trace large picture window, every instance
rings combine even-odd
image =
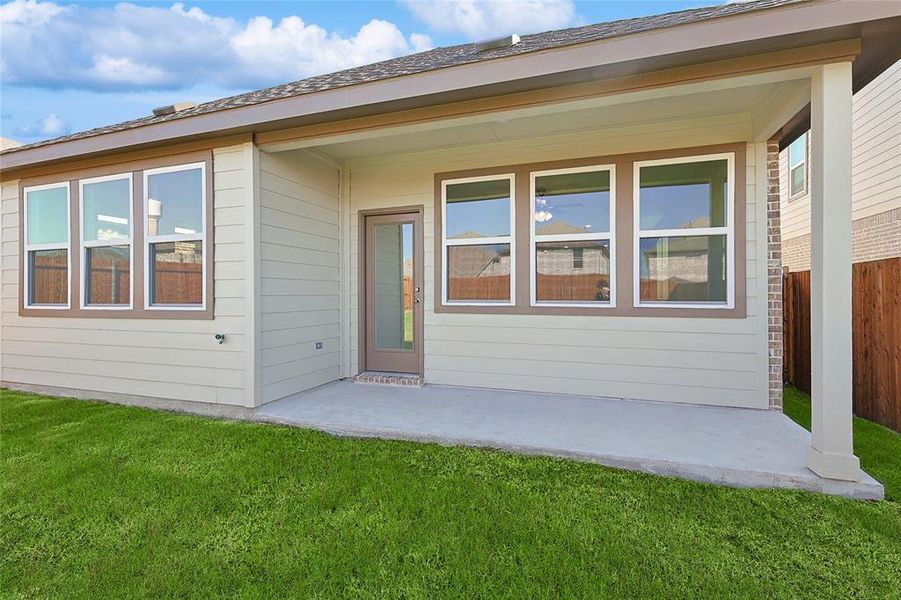
[[[24,188],[24,281],[25,307],[33,307],[65,309],[69,307],[69,286],[70,258],[69,254],[70,208],[69,183],[65,182]]]
[[[634,203],[635,243],[634,306],[691,306],[732,307],[734,303],[734,272],[732,211],[734,192],[734,158],[732,154],[639,162],[635,164],[635,199]]]
[[[132,305],[131,292],[131,278],[133,258],[132,174],[122,174],[83,180],[80,181],[81,247],[82,296],[81,306],[88,309],[105,308],[128,308]]]
[[[514,300],[515,254],[513,237],[514,225],[514,204],[513,200],[514,178],[513,174],[444,181],[442,188],[442,236],[444,296],[442,301],[446,304],[512,304]]]
[[[206,259],[204,251],[206,235],[206,175],[204,162],[144,171],[144,198],[145,278],[144,284],[146,309],[203,309],[206,297]]]
[[[583,306],[614,306],[615,260],[613,254],[614,207],[615,201],[611,182],[615,181],[614,166],[602,166],[531,172],[531,233],[532,305]]]

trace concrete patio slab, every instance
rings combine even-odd
[[[857,483],[822,479],[804,466],[804,455],[811,435],[780,412],[703,406],[428,385],[420,388],[365,384],[339,381],[259,407],[258,420],[307,427],[338,435],[432,442],[447,445],[463,445],[573,458],[626,469],[738,487],[793,488],[864,499],[882,499],[885,493],[881,484],[865,473]]]

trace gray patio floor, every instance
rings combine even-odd
[[[609,466],[740,487],[796,488],[859,498],[882,499],[883,486],[867,474],[857,483],[822,479],[804,466],[804,454],[810,438],[809,433],[780,412],[703,406],[428,385],[421,388],[364,384],[340,381],[259,407],[256,417],[260,420],[307,427],[343,436],[385,438],[493,448],[515,452],[551,455],[590,461]]]

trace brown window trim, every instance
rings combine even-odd
[[[19,181],[19,268],[23,270],[19,277],[19,315],[24,317],[146,319],[209,320],[214,319],[214,246],[213,157],[211,149],[186,153],[149,158],[24,179]],[[143,170],[174,166],[191,163],[205,163],[206,207],[204,257],[206,264],[206,305],[203,309],[163,310],[144,307],[144,207]],[[80,308],[81,285],[79,187],[79,179],[131,173],[133,189],[133,261],[130,282],[131,286],[132,308]],[[62,182],[69,182],[70,221],[69,244],[70,267],[69,276],[69,309],[53,308],[25,307],[24,270],[27,266],[24,251],[24,191],[26,187]]]
[[[477,314],[529,314],[583,316],[619,316],[719,318],[746,318],[746,142],[657,151],[498,166],[460,171],[443,172],[434,174],[434,309],[436,313]],[[668,307],[633,306],[633,163],[649,160],[667,159],[719,153],[734,153],[735,182],[733,244],[735,256],[734,303],[733,308],[672,306]],[[615,306],[579,307],[531,306],[530,237],[530,172],[610,164],[615,165],[615,229],[616,291]],[[442,180],[510,174],[515,175],[515,239],[524,241],[516,244],[515,266],[516,274],[515,304],[510,306],[442,304],[443,287],[442,208]]]

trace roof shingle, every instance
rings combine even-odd
[[[150,116],[75,133],[65,136],[3,150],[2,155],[77,139],[87,138],[149,125],[278,100],[339,88],[446,68],[622,36],[711,19],[737,15],[809,0],[757,0],[748,2],[739,2],[650,16],[608,22],[521,36],[521,41],[513,46],[479,52],[472,43],[439,48],[292,82],[199,104],[193,108],[162,116]]]

